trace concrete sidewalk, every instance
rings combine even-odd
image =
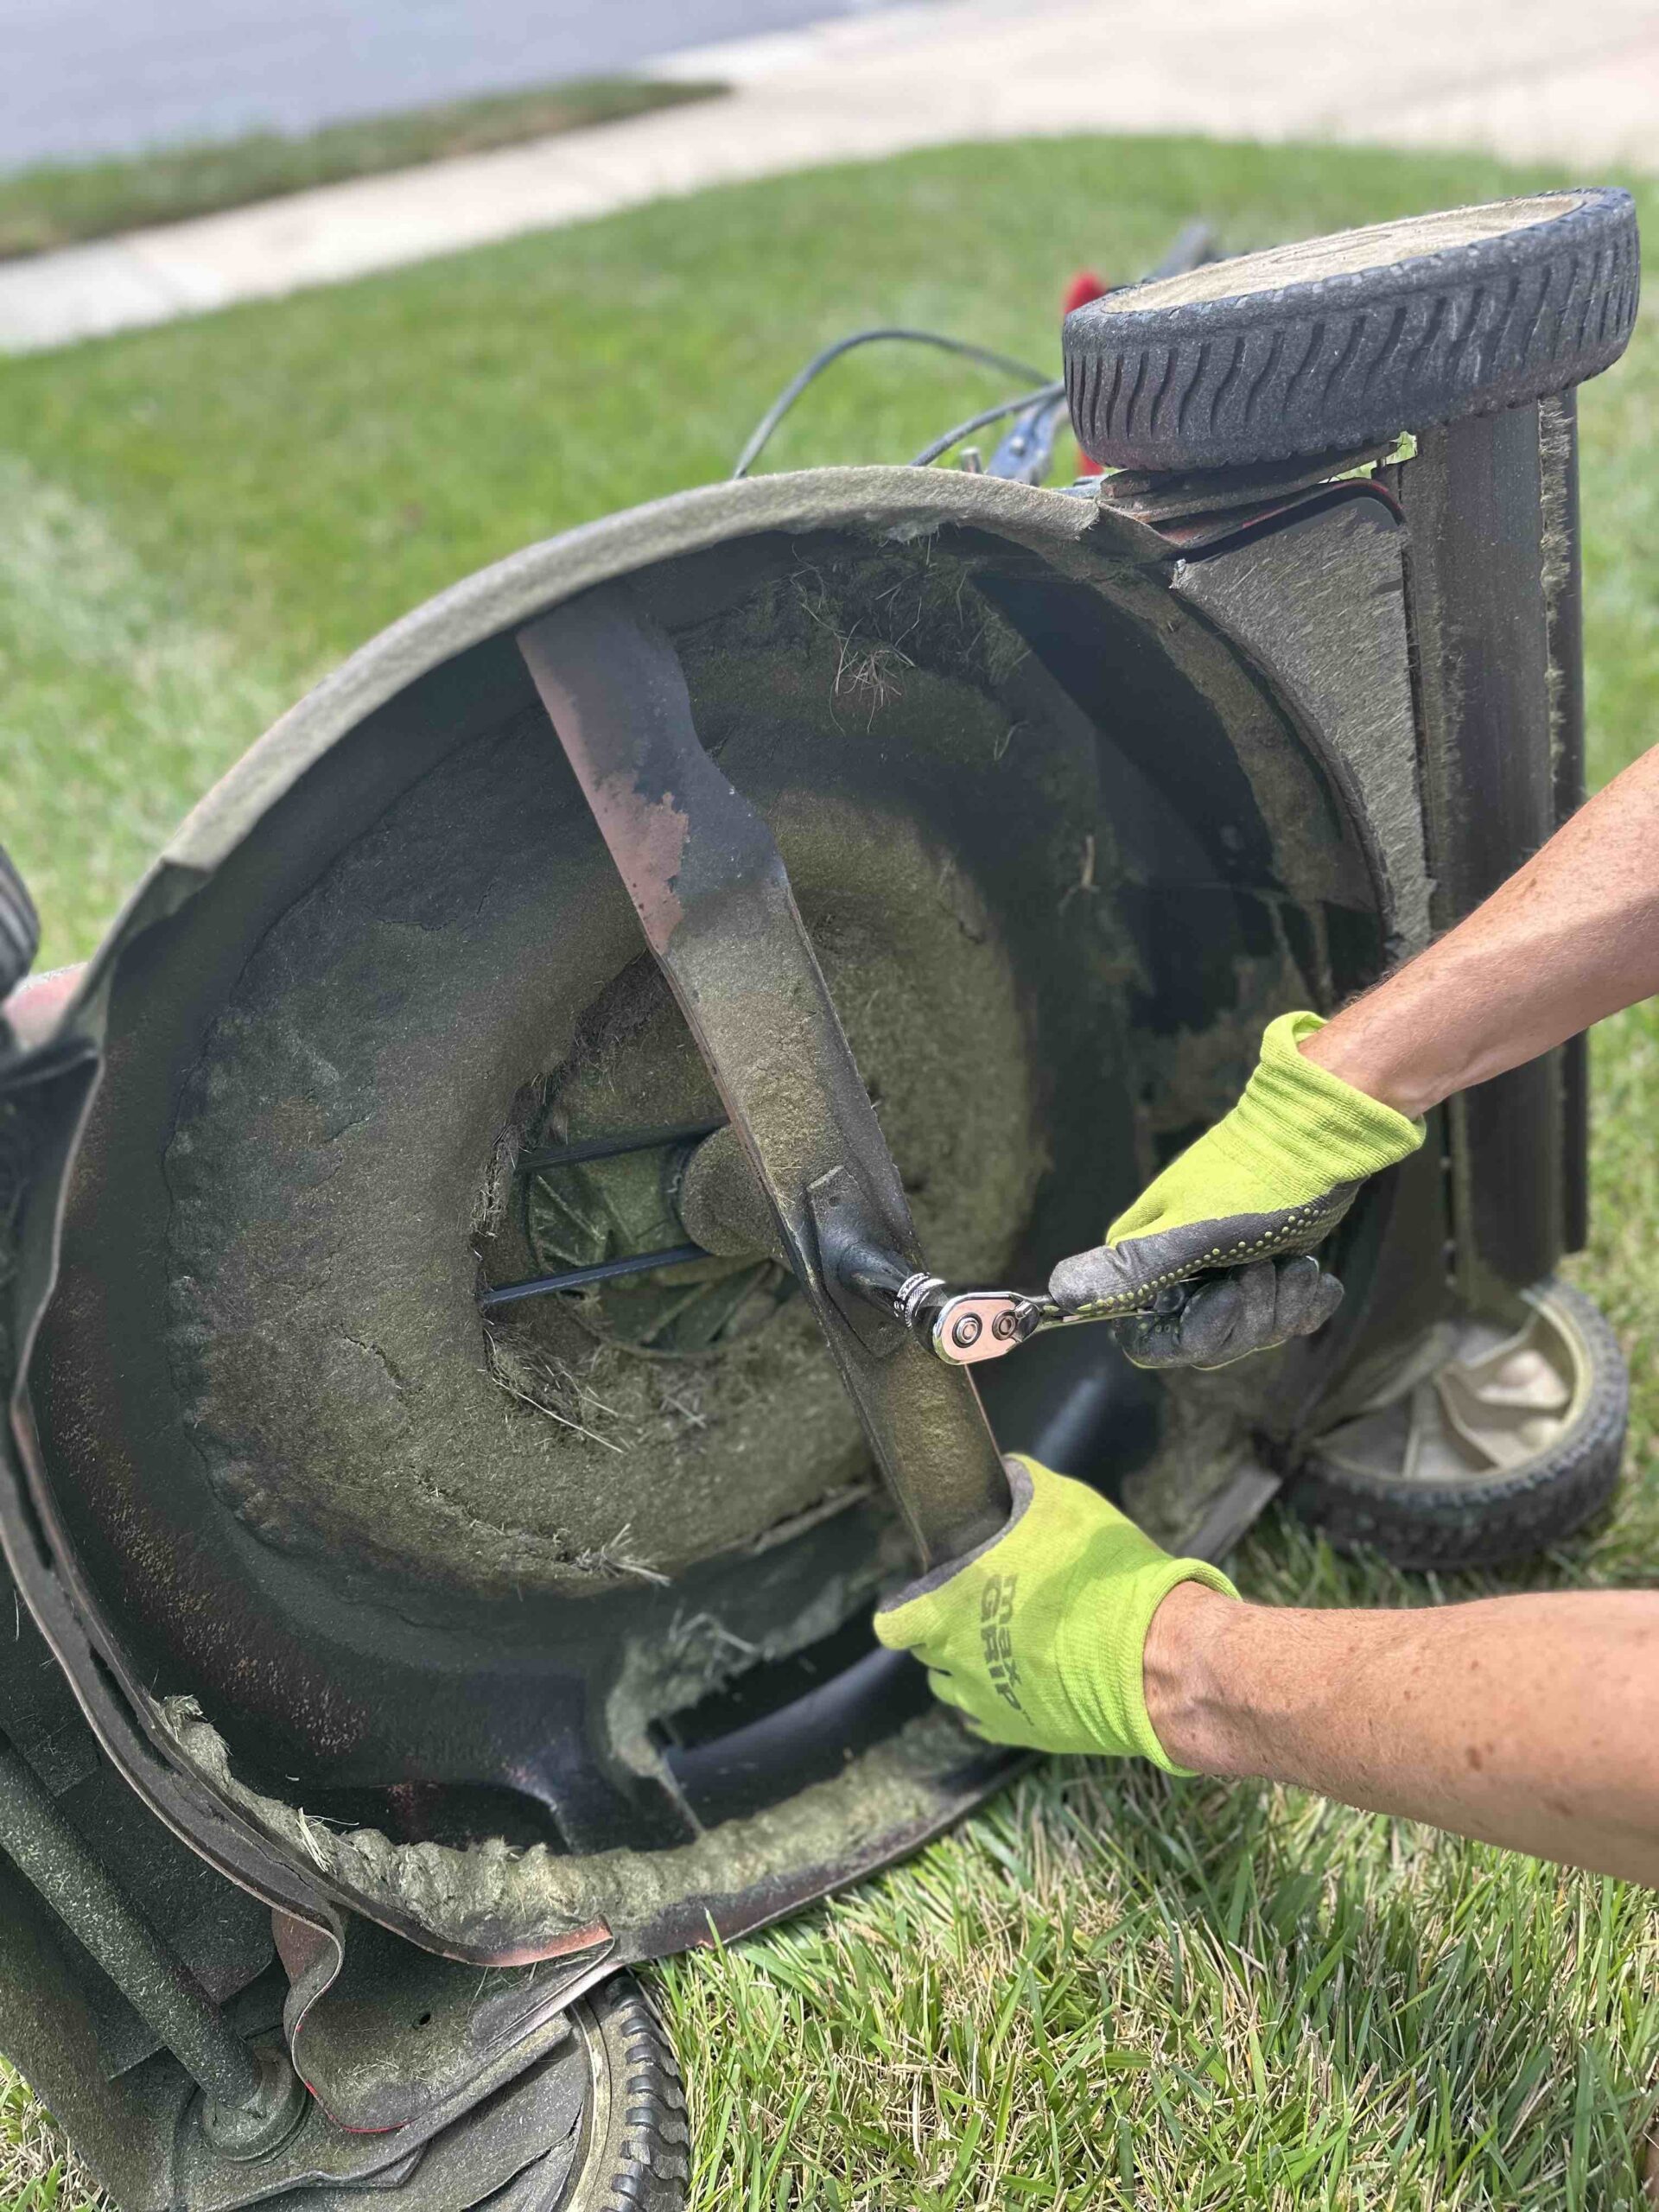
[[[1590,0],[1569,12],[1555,0],[1381,0],[1368,9],[1332,0],[1186,0],[1179,10],[1135,0],[934,0],[733,47],[708,48],[657,65],[662,74],[724,78],[731,96],[528,145],[326,189],[0,267],[0,350],[24,351],[334,282],[716,183],[947,142],[1083,132],[1198,132],[1216,136],[1473,148],[1559,163],[1586,181],[1618,164],[1659,168],[1659,6],[1652,0]]]

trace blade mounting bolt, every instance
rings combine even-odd
[[[982,1332],[982,1321],[976,1314],[969,1313],[961,1316],[955,1323],[951,1332],[953,1342],[960,1348],[968,1349],[976,1343]]]

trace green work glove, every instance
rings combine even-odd
[[[1335,1309],[1341,1287],[1309,1260],[1273,1264],[1312,1251],[1340,1220],[1363,1180],[1408,1155],[1422,1143],[1425,1128],[1303,1057],[1298,1044],[1324,1026],[1319,1016],[1304,1011],[1281,1015],[1266,1027],[1257,1068],[1233,1109],[1167,1166],[1109,1228],[1103,1245],[1061,1262],[1051,1276],[1050,1293],[1065,1311],[1111,1319],[1157,1302],[1164,1308],[1118,1332],[1128,1357],[1145,1365],[1218,1365],[1319,1327]],[[1230,1270],[1184,1302],[1173,1288],[1193,1275]]]
[[[886,1646],[912,1651],[926,1668],[934,1694],[962,1711],[970,1729],[991,1741],[1044,1750],[1142,1756],[1174,1772],[1147,1717],[1142,1678],[1145,1642],[1154,1613],[1171,1588],[1189,1579],[1236,1597],[1229,1578],[1205,1561],[1170,1557],[1096,1491],[1023,1457],[1007,1460],[1014,1502],[1008,1522],[988,1543],[912,1583],[874,1614],[877,1636]]]

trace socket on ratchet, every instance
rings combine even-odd
[[[892,1295],[892,1310],[899,1320],[944,1363],[961,1367],[1002,1357],[1041,1332],[1108,1318],[1065,1312],[1049,1294],[1007,1289],[953,1287],[939,1278],[918,1272],[908,1275]],[[1174,1284],[1148,1296],[1144,1305],[1109,1317],[1121,1321],[1137,1313],[1177,1311],[1185,1301],[1190,1287]]]

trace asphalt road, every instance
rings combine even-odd
[[[864,12],[879,0],[0,0],[0,171],[48,159],[73,160],[271,128],[289,130],[476,93],[623,71],[660,54],[715,41],[761,35],[831,16]]]

